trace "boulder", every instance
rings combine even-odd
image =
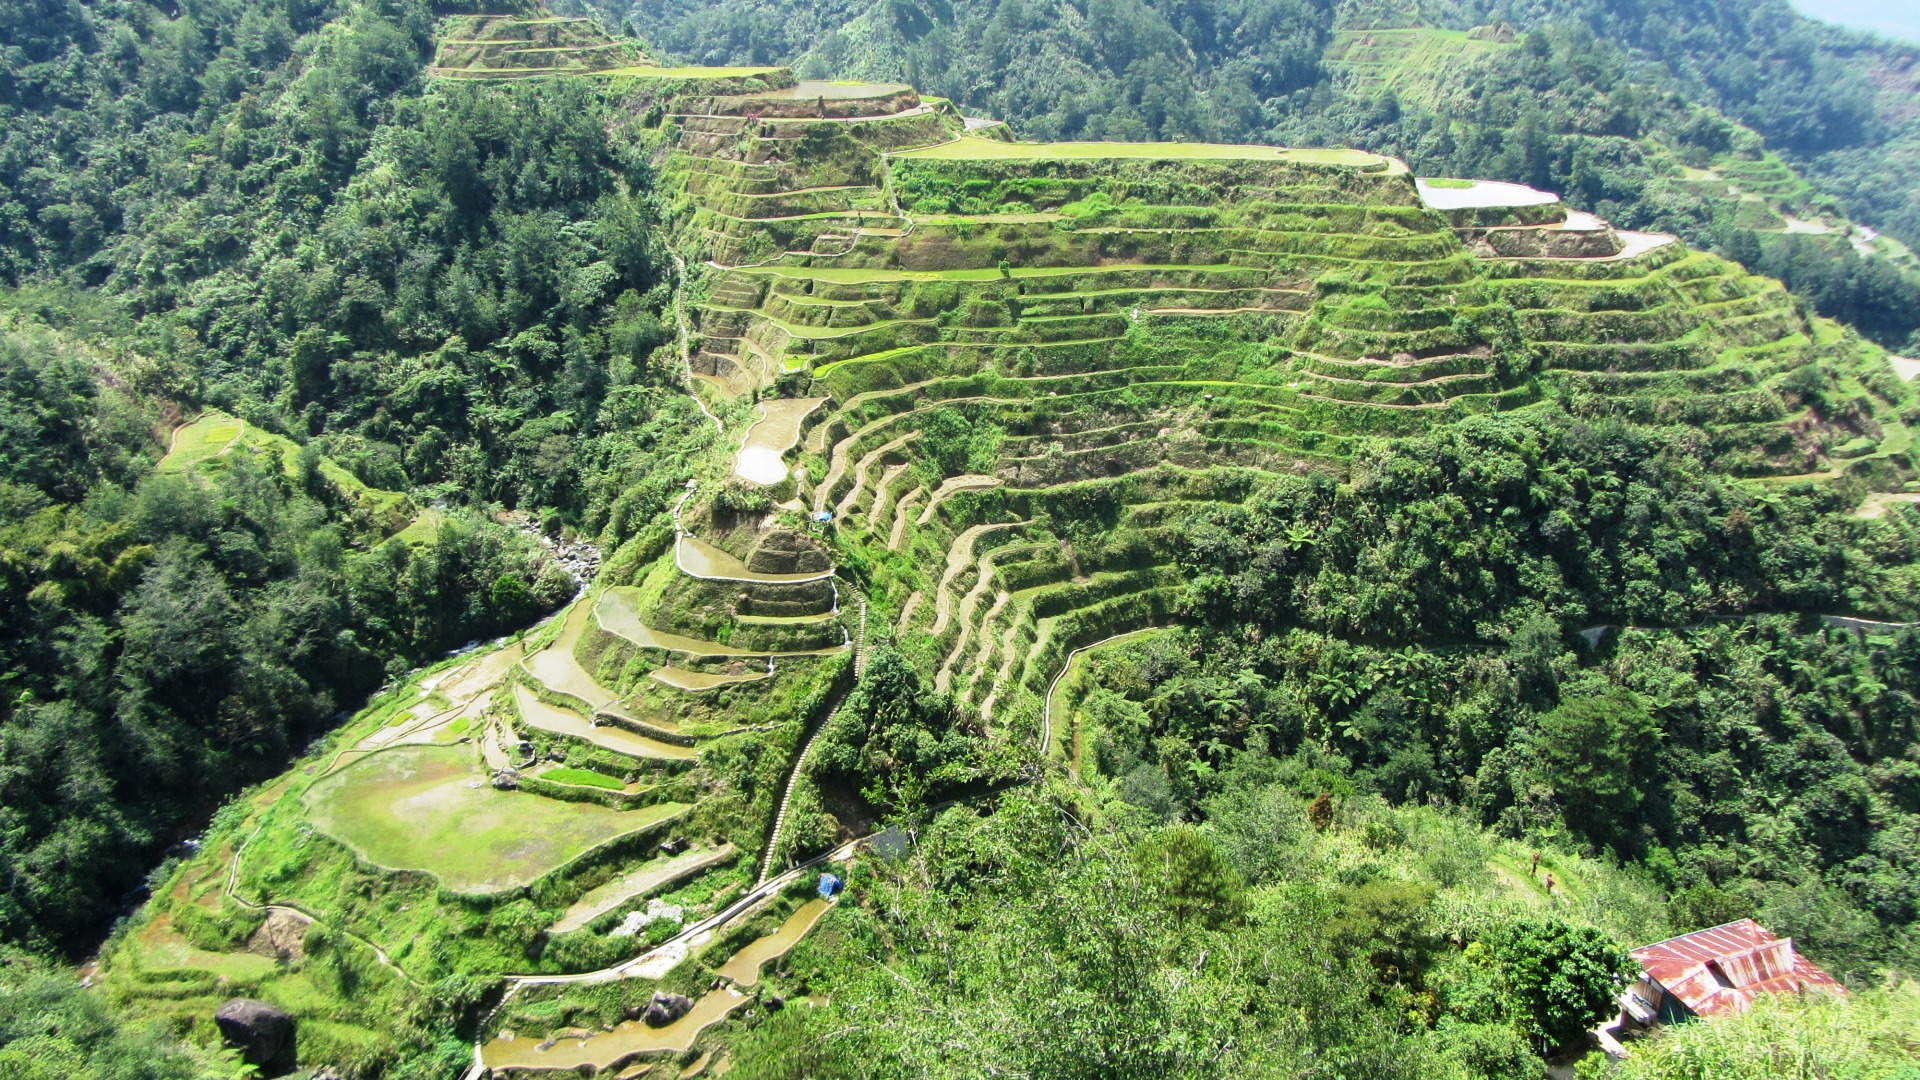
[[[642,1016],[644,1023],[651,1027],[663,1027],[674,1022],[690,1011],[694,1002],[687,996],[656,991]]]
[[[263,1068],[292,1055],[295,1021],[292,1015],[267,1003],[251,999],[235,998],[227,1001],[218,1008],[214,1019],[226,1043],[241,1052],[245,1062]]]

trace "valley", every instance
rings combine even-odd
[[[472,1075],[689,1075],[727,1063],[740,1026],[835,993],[796,974],[788,956],[847,902],[815,896],[823,870],[861,883],[892,798],[856,790],[814,751],[842,760],[839,709],[865,686],[876,647],[950,697],[970,760],[918,779],[917,799],[963,802],[1038,776],[1095,773],[1110,736],[1088,712],[1092,659],[1144,648],[1194,617],[1191,522],[1253,498],[1275,478],[1342,477],[1391,439],[1551,408],[1585,423],[1681,424],[1700,432],[1702,460],[1747,485],[1812,476],[1887,504],[1911,478],[1910,392],[1882,350],[1809,313],[1777,284],[1667,235],[1623,230],[1528,187],[1415,176],[1398,159],[1354,150],[1174,143],[1030,142],[904,85],[804,81],[783,68],[661,67],[581,21],[487,16],[444,20],[432,77],[463,82],[589,79],[627,114],[653,117],[652,162],[676,263],[685,387],[720,433],[693,462],[669,519],[625,541],[569,606],[539,626],[409,675],[279,779],[224,809],[200,847],[101,958],[107,995],[129,1013],[191,1027],[237,993],[272,1001],[299,1017],[299,1061],[371,1072],[403,1035],[395,1018],[433,1011],[467,1016]],[[1615,871],[1568,856],[1544,893],[1510,851],[1470,874],[1484,893],[1597,913],[1583,891]],[[181,430],[161,469],[184,469],[248,444],[252,428],[211,414]],[[1814,410],[1797,382],[1824,371],[1836,409]],[[401,522],[405,510],[368,491],[369,511]],[[286,918],[304,926],[297,947],[274,943]],[[648,1010],[671,998],[682,1012],[659,1024]]]

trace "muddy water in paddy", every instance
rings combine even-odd
[[[671,687],[685,691],[696,692],[714,688],[719,686],[758,681],[770,677],[769,673],[764,671],[742,674],[710,673],[670,667],[665,667],[649,673],[653,679]]]
[[[685,760],[695,756],[696,749],[652,739],[613,725],[593,725],[573,711],[542,702],[524,685],[515,685],[514,694],[522,719],[529,725],[552,733],[576,737],[613,751],[635,757],[675,760]]]
[[[800,399],[779,399],[764,401],[760,404],[761,418],[750,429],[736,458],[734,471],[744,479],[767,486],[777,485],[787,478],[788,469],[783,459],[785,453],[798,442],[800,426],[805,417],[828,399],[821,397]]]
[[[610,1031],[583,1039],[565,1038],[542,1050],[543,1041],[529,1037],[493,1039],[481,1049],[482,1062],[491,1070],[572,1071],[590,1065],[596,1072],[615,1068],[643,1055],[688,1052],[701,1032],[752,999],[728,987],[703,996],[685,1016],[664,1027],[652,1028],[639,1021],[625,1021]]]
[[[591,708],[602,709],[615,704],[615,698],[586,671],[574,656],[573,651],[587,620],[592,617],[591,606],[586,600],[577,600],[567,613],[561,633],[550,646],[526,658],[524,665],[530,674],[548,687],[581,699]]]
[[[604,630],[640,646],[699,656],[740,657],[764,657],[770,654],[766,651],[753,651],[656,630],[641,621],[638,610],[638,590],[632,587],[618,586],[605,590],[598,603],[597,616]],[[848,649],[844,641],[841,645],[819,649],[772,652],[773,656],[815,656],[836,654]]]
[[[717,848],[701,848],[672,857],[652,861],[586,893],[568,909],[549,931],[556,934],[579,929],[631,899],[645,894],[731,858],[736,850],[731,843]]]
[[[688,1052],[702,1031],[753,999],[728,985],[704,995],[685,1016],[667,1026],[652,1029],[639,1021],[625,1021],[610,1031],[583,1038],[563,1038],[542,1049],[544,1040],[532,1037],[496,1038],[481,1048],[482,1062],[492,1070],[568,1071],[590,1066],[597,1072],[617,1068],[641,1056]],[[803,905],[774,933],[749,944],[718,969],[719,976],[746,988],[754,985],[764,964],[785,955],[803,938],[832,906],[818,898]]]
[[[832,570],[797,573],[775,574],[752,571],[736,556],[693,536],[683,534],[679,539],[675,557],[682,571],[700,578],[770,583],[790,583],[816,581],[831,575]]]
[[[785,955],[809,932],[830,907],[827,901],[816,899],[802,905],[775,933],[759,939],[745,947],[718,970],[717,974],[739,986],[749,988],[757,983],[763,965]]]

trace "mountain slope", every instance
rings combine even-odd
[[[647,484],[683,493],[626,538],[576,606],[537,633],[425,672],[338,731],[303,767],[234,807],[104,958],[108,984],[132,1013],[192,1028],[235,986],[320,1020],[301,1060],[373,1073],[385,1053],[506,1073],[738,1058],[743,1067],[779,1069],[803,1021],[767,1020],[775,1000],[822,993],[861,1037],[813,1046],[795,1067],[819,1075],[959,1074],[980,1059],[1070,1066],[1115,1030],[1179,1032],[1137,1064],[1194,1075],[1347,1052],[1417,1075],[1521,1075],[1534,1041],[1585,1030],[1609,1001],[1616,943],[1757,910],[1851,979],[1907,962],[1913,878],[1905,862],[1910,631],[1882,624],[1866,647],[1818,629],[1822,617],[1914,618],[1916,535],[1906,501],[1914,392],[1880,349],[1809,311],[1778,285],[1666,235],[1624,230],[1526,187],[1414,176],[1403,162],[1367,151],[1205,143],[1026,142],[908,84],[811,81],[783,68],[494,64],[457,40],[439,52],[439,81],[504,100],[599,100],[635,125],[626,169],[650,180],[660,230],[678,263],[672,377],[700,406],[678,412],[688,453],[657,465]],[[1254,944],[1287,923],[1357,980],[1231,1013],[1181,1003],[1198,950],[1234,958],[1203,994],[1262,996],[1258,963],[1305,969]],[[1595,1000],[1572,1009],[1489,1004],[1469,987],[1512,978],[1532,947],[1572,950],[1595,974]],[[1036,998],[1099,994],[1084,1017],[1005,1015],[991,985]],[[1290,892],[1272,859],[1359,861]],[[1485,828],[1555,849],[1550,886]],[[1301,1010],[1366,1017],[1365,1036],[1286,1021]],[[1418,864],[1413,836],[1450,830],[1445,867]],[[859,883],[835,906],[811,897],[821,868]],[[896,821],[916,830],[883,857],[858,846]],[[944,962],[926,944],[962,931],[983,948]],[[1004,896],[1002,921],[985,930],[966,895]],[[1033,850],[1058,851],[1065,878],[1036,879]],[[1639,877],[1618,876],[1574,850],[1631,860]],[[488,40],[524,41],[525,14],[488,30]],[[1350,904],[1404,930],[1342,923]],[[473,1037],[471,1051],[445,1037],[451,1013]],[[1764,819],[1738,809],[1766,792],[1778,800]],[[1045,956],[1030,979],[1000,961]],[[263,952],[298,930],[302,951]]]
[[[1757,6],[1683,5],[1651,16],[1629,5],[1580,0],[1515,14],[1483,4],[1453,2],[1167,6],[1137,3],[876,5],[855,13],[807,4],[618,10],[663,50],[709,63],[795,61],[803,74],[905,79],[1038,138],[1225,139],[1300,145],[1351,144],[1401,156],[1425,173],[1498,177],[1563,192],[1578,206],[1633,226],[1679,231],[1692,242],[1734,253],[1751,269],[1789,277],[1828,313],[1899,349],[1920,327],[1907,315],[1920,297],[1920,277],[1897,239],[1881,244],[1847,218],[1906,240],[1920,239],[1920,221],[1904,202],[1917,158],[1912,49],[1819,26],[1792,13],[1783,0]],[[1682,182],[1720,158],[1763,162],[1770,148],[1818,188],[1788,212],[1855,239],[1853,245],[1796,237],[1776,245],[1767,234],[1788,225]],[[1449,46],[1398,53],[1411,87],[1361,72],[1384,61],[1355,55],[1356,35],[1374,31]],[[1774,251],[1763,260],[1744,233]]]

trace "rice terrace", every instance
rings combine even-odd
[[[1920,693],[1919,365],[1637,203],[1410,167],[1411,151],[1139,139],[1117,122],[1037,140],[905,81],[895,56],[967,14],[874,7],[787,66],[713,45],[672,64],[631,30],[515,3],[414,5],[379,48],[349,36],[382,13],[357,5],[298,55],[315,72],[419,50],[407,99],[362,107],[338,156],[281,148],[315,190],[355,192],[351,213],[285,182],[283,241],[208,239],[208,250],[267,252],[262,289],[349,322],[289,336],[261,385],[141,418],[167,445],[104,465],[84,513],[123,515],[84,544],[67,535],[85,515],[0,476],[37,531],[0,569],[65,574],[30,596],[74,609],[38,656],[145,649],[155,666],[67,680],[114,709],[116,738],[136,743],[155,695],[206,692],[222,704],[187,736],[217,770],[276,755],[288,771],[201,811],[202,836],[129,823],[168,858],[84,973],[115,1012],[201,1046],[235,1076],[533,1078],[1283,1075],[1638,1080],[1693,1028],[1645,976],[1627,949],[1757,918],[1849,992],[1756,1005],[1751,1025],[1830,1017],[1864,1053],[1915,1056],[1913,960],[1914,695]],[[1412,27],[1424,5],[1340,4],[1321,37],[1327,86],[1372,104],[1323,129],[1360,132],[1464,101],[1463,81],[1603,44],[1537,29]],[[1903,274],[1910,252],[1869,236],[1744,128],[1720,152],[1581,150],[1581,181],[1651,159],[1675,207],[1788,244],[1834,243]],[[265,338],[298,321],[206,293],[189,317],[139,322],[155,386],[209,382],[173,360],[243,322]],[[187,175],[217,174],[269,120],[249,113],[197,142]],[[298,653],[229,680],[199,649],[220,634],[238,654]],[[294,691],[296,665],[348,673],[359,694]],[[1226,116],[1242,86],[1223,75],[1180,107]],[[1652,107],[1625,75],[1581,116]],[[153,311],[182,261],[153,257],[136,276]],[[269,1056],[235,1012],[287,1017]],[[136,597],[126,629],[102,621],[108,584]],[[102,390],[84,438],[127,422]],[[235,524],[263,505],[286,507],[276,529]],[[1449,115],[1412,147],[1457,146]],[[232,347],[203,368],[269,361]],[[459,251],[452,271],[409,228]],[[79,758],[122,749],[46,738]],[[156,520],[193,538],[149,543]]]
[[[466,893],[496,892],[523,886],[599,846],[673,818],[688,808],[683,804],[661,803],[627,814],[591,803],[567,803],[470,783],[479,776],[464,748],[398,747],[363,758],[318,783],[306,794],[310,820],[370,864],[387,868],[429,872],[450,890]]]

